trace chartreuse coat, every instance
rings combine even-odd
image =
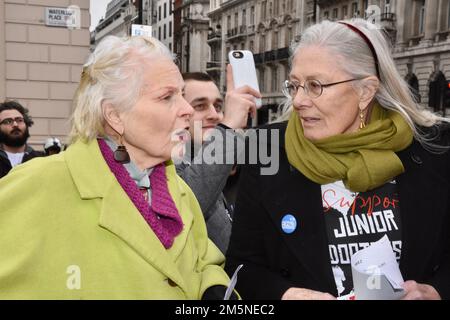
[[[59,155],[34,160],[17,167],[9,174],[0,180],[0,299],[200,299],[206,289],[214,285],[228,285],[229,279],[222,267],[225,258],[208,238],[203,216],[194,194],[176,173],[174,165],[170,162],[166,163],[169,190],[182,218],[184,225],[182,233],[177,236],[172,247],[166,250],[121,187],[105,162],[96,140],[89,143],[77,142]]]

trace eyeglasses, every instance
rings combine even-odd
[[[17,124],[21,124],[25,121],[23,117],[16,117],[14,118],[7,118],[3,119],[0,123],[0,125],[12,125],[15,121]]]
[[[305,94],[312,98],[316,98],[322,95],[323,89],[334,85],[364,79],[362,78],[354,78],[356,79],[351,79],[333,83],[323,84],[318,80],[312,79],[306,80],[303,85],[295,81],[285,80],[283,86],[282,90],[285,95],[289,96],[294,99],[298,92],[299,86],[304,90]]]

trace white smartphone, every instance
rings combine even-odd
[[[253,55],[251,51],[245,50],[234,50],[229,52],[229,60],[232,67],[233,73],[233,77],[235,88],[241,87],[247,85],[260,92],[257,77],[255,65]],[[256,105],[258,109],[262,106],[262,102],[260,98],[256,98]]]

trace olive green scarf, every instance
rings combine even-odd
[[[347,188],[353,191],[361,192],[369,190],[382,185],[401,173],[405,171],[402,163],[395,153],[406,148],[411,144],[413,137],[412,130],[400,114],[383,108],[375,103],[371,116],[370,122],[365,128],[354,133],[340,134],[317,141],[312,142],[305,138],[300,120],[297,114],[293,112],[288,123],[285,136],[286,140],[285,145],[289,163],[311,180],[319,184],[327,184],[335,181],[342,180]]]

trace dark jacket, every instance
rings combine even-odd
[[[238,276],[237,289],[243,299],[279,299],[289,287],[300,287],[330,293],[337,297],[337,291],[331,267],[321,194],[321,186],[308,179],[288,163],[284,147],[285,122],[268,126],[272,130],[281,130],[278,147],[280,154],[280,167],[277,175],[269,176],[260,175],[260,165],[247,165],[242,168],[239,192],[235,212],[231,238],[226,261],[226,270],[231,275],[239,264],[245,264]],[[415,140],[410,146],[397,154],[405,166],[405,172],[396,178],[398,190],[402,228],[402,251],[400,263],[400,269],[405,280],[411,280],[432,285],[439,293],[443,299],[450,299],[450,151],[443,154],[432,154],[426,150]],[[284,233],[281,228],[281,220],[286,213],[297,215],[297,230],[291,234]],[[440,143],[450,145],[450,130],[443,128]]]
[[[235,159],[242,150],[243,144],[234,144],[233,148],[220,148],[218,144],[223,142],[212,141],[203,144],[203,148],[212,147],[212,144],[216,144],[215,150],[219,152],[222,151],[222,154],[217,154],[217,159],[223,159],[223,164],[207,164],[201,158],[197,164],[195,159],[191,159],[191,164],[183,163],[176,165],[177,174],[187,183],[194,193],[201,207],[205,220],[209,237],[218,248],[225,254],[227,249],[231,232],[231,220],[232,210],[223,194],[223,190],[230,175],[234,163],[226,163],[227,153],[232,153]],[[233,139],[235,140],[244,138],[230,130],[227,130],[223,127],[217,126],[218,133],[221,133],[223,138]]]
[[[0,178],[1,178],[7,174],[12,168],[11,164],[6,153],[2,150],[1,145],[0,146]],[[42,152],[38,151],[36,151],[29,146],[27,145],[26,147],[24,156],[22,162],[23,163],[32,159],[36,157],[40,157],[46,155]]]

